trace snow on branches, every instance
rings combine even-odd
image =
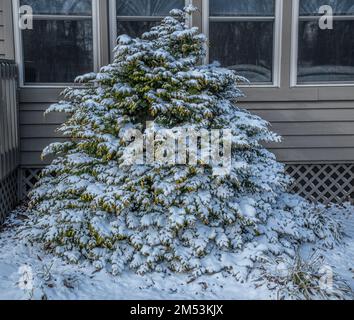
[[[244,79],[233,72],[215,65],[200,65],[205,53],[206,39],[197,29],[188,27],[185,22],[192,9],[174,10],[162,22],[143,35],[141,39],[133,39],[126,35],[119,36],[113,63],[102,68],[98,74],[89,74],[77,78],[84,88],[66,89],[64,100],[50,107],[49,111],[68,112],[69,118],[58,130],[70,139],[66,142],[53,144],[45,149],[44,155],[55,154],[55,159],[44,170],[41,179],[30,195],[30,219],[21,232],[27,240],[41,242],[46,248],[75,263],[87,258],[99,269],[104,267],[116,275],[127,267],[140,272],[159,271],[192,272],[196,275],[226,270],[238,276],[247,274],[265,254],[294,254],[298,243],[321,241],[331,244],[340,236],[336,223],[326,216],[326,211],[286,191],[290,179],[284,174],[284,167],[262,146],[262,142],[279,141],[279,137],[268,129],[268,122],[238,107],[236,102],[242,94],[238,86]],[[157,132],[179,128],[186,130],[229,130],[230,166],[225,174],[213,174],[213,165],[200,157],[199,151],[185,153],[186,162],[172,165],[161,161],[146,161],[146,153],[138,162],[128,163],[134,152],[147,150],[146,143],[151,130],[150,121]],[[151,152],[155,156],[165,138],[161,135]],[[126,132],[140,133],[139,137],[144,143],[138,148],[131,148],[137,141],[137,137]],[[175,146],[174,142],[164,146],[166,152]],[[194,144],[199,147],[202,143],[198,138]],[[182,142],[188,145],[191,140]],[[187,161],[194,157],[193,163]]]

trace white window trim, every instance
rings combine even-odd
[[[330,82],[308,83],[300,84],[297,82],[298,62],[298,44],[299,20],[300,0],[293,0],[292,15],[292,20],[291,43],[291,56],[290,79],[290,87],[294,88],[295,87],[354,87],[354,82]],[[344,17],[339,16],[339,19],[342,19]]]
[[[117,37],[117,17],[116,13],[117,11],[116,0],[109,0],[109,31],[110,37],[109,41],[111,46],[110,50],[109,50],[111,54],[110,60],[112,61],[113,59],[113,51],[116,45]]]
[[[81,86],[74,83],[54,83],[32,84],[24,84],[24,67],[23,58],[22,37],[22,33],[19,27],[18,20],[19,22],[19,16],[20,0],[13,0],[13,12],[14,30],[15,52],[15,58],[17,63],[19,67],[19,86],[22,88],[65,88],[68,86]],[[99,9],[99,0],[92,0],[92,16],[93,38],[93,72],[99,72],[99,64],[101,51],[100,44],[100,38]],[[71,17],[69,16],[65,16],[66,19]],[[78,17],[72,17],[78,19]],[[49,15],[52,17],[54,15]]]
[[[271,88],[281,88],[281,76],[282,44],[283,15],[283,0],[275,0],[274,32],[273,55],[273,82],[268,84],[260,84],[240,85],[240,87]],[[203,0],[202,9],[202,15],[203,22],[202,24],[203,28],[203,32],[209,39],[209,20],[210,14],[209,7],[209,0]],[[207,51],[205,64],[209,62],[209,49],[207,46],[206,50]]]
[[[109,0],[109,18],[110,42],[111,48],[110,47],[111,58],[111,62],[113,59],[113,55],[114,57],[113,51],[117,44],[117,36],[118,38],[117,31],[117,11],[116,0]],[[130,16],[126,18],[133,20],[135,19],[145,21],[152,20],[150,21],[160,20],[164,18],[163,16],[140,16],[136,17],[132,16],[130,18]],[[185,4],[186,6],[190,4],[192,4],[193,0],[185,0]],[[188,21],[189,25],[191,24],[191,21]]]

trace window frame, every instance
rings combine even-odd
[[[300,0],[292,0],[292,21],[291,44],[291,57],[290,80],[291,81],[290,86],[291,88],[312,87],[354,87],[354,80],[346,82],[335,81],[331,82],[329,81],[305,83],[298,83],[298,61],[299,39],[299,32],[300,10]],[[333,20],[341,20],[345,19],[344,15],[333,16]],[[353,19],[353,14],[345,18],[348,20]],[[314,16],[309,16],[308,18],[316,17]],[[322,16],[318,16],[319,19]]]
[[[20,17],[19,14],[20,0],[13,0],[13,11],[14,31],[15,53],[15,58],[19,67],[19,88],[65,88],[69,85],[76,87],[82,86],[73,82],[61,83],[40,83],[38,84],[34,83],[26,84],[24,80],[24,60],[23,53],[22,30],[20,30],[18,22]],[[92,0],[92,16],[93,48],[93,72],[98,72],[100,67],[100,59],[101,51],[99,37],[100,30],[99,19],[99,0]],[[87,16],[63,15],[57,15],[41,14],[39,15],[34,15],[34,19],[55,20],[74,20],[87,19]]]
[[[282,46],[282,41],[283,19],[283,0],[275,0],[275,8],[274,17],[252,17],[248,16],[230,17],[218,17],[219,21],[223,20],[228,21],[274,21],[273,48],[273,66],[272,75],[273,79],[272,82],[266,83],[253,83],[246,85],[240,85],[240,87],[269,88],[281,88],[281,74]],[[202,9],[202,31],[209,39],[210,6],[210,0],[203,0]],[[206,50],[206,54],[205,63],[209,63],[209,47],[207,46]]]

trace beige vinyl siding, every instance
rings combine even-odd
[[[0,0],[0,59],[7,59],[14,60],[14,40],[13,36],[12,13],[12,5],[11,0]]]
[[[245,107],[252,112],[271,122],[271,129],[283,136],[282,144],[274,143],[267,145],[276,155],[278,160],[289,163],[304,163],[311,162],[315,163],[326,162],[354,162],[354,102],[350,101],[332,102],[302,102],[252,103],[240,102],[239,106]],[[40,156],[42,149],[53,141],[64,141],[60,134],[54,131],[65,119],[65,115],[57,113],[44,116],[44,112],[51,103],[21,103],[20,108],[21,157],[23,167],[41,167],[50,160],[41,161]]]
[[[51,159],[41,159],[41,151],[52,142],[64,141],[64,139],[56,130],[65,119],[65,115],[61,113],[53,113],[45,116],[44,112],[50,104],[46,103],[23,104],[20,104],[20,131],[21,161],[22,167],[40,167],[49,163]]]
[[[0,58],[4,58],[5,56],[5,41],[4,22],[3,1],[0,1]]]
[[[282,136],[282,143],[273,143],[265,145],[275,153],[279,161],[290,163],[350,162],[354,162],[354,101],[334,101],[332,102],[284,102],[262,103],[241,103],[250,111],[271,122],[271,129]]]

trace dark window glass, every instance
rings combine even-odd
[[[316,82],[347,81],[354,81],[354,20],[345,21],[339,20],[334,20],[333,30],[327,29],[322,31],[319,26],[318,20],[312,21],[300,21],[299,26],[299,36],[298,43],[299,47],[298,56],[298,83]]]
[[[210,0],[210,15],[213,16],[273,16],[275,8],[275,0]]]
[[[185,0],[117,0],[117,15],[120,16],[166,16],[173,9],[182,9],[185,4]]]
[[[26,84],[65,83],[71,83],[78,75],[93,71],[93,47],[92,0],[20,0],[20,5],[30,5],[33,9],[35,16],[33,24],[33,30],[22,30],[22,37],[23,47],[24,81]],[[67,15],[76,16],[73,18],[66,18]],[[54,17],[54,15],[60,15],[64,17]]]
[[[210,44],[209,57],[210,62],[219,61],[223,67],[227,67],[236,71],[253,83],[267,83],[272,82],[274,34],[275,12],[275,0],[210,0],[210,13],[209,32]]]
[[[93,70],[93,45],[92,24],[91,20],[68,21],[46,20],[35,20],[33,30],[22,30],[24,63],[24,77],[25,83],[67,83],[72,82],[78,75],[89,72]]]
[[[43,14],[64,15],[79,15],[86,16],[92,14],[92,0],[32,0],[20,0],[21,5],[28,5],[32,7],[34,14]]]
[[[145,32],[149,31],[152,27],[157,25],[160,21],[118,21],[117,23],[118,35],[125,34],[127,34],[132,37],[139,37]]]
[[[354,13],[354,0],[301,0],[300,3],[300,15],[302,16],[315,15],[321,15],[323,14],[319,14],[319,8],[324,5],[328,5],[331,6],[335,15],[353,15]]]
[[[273,52],[273,22],[239,22],[210,22],[210,62],[219,61],[221,65],[236,70],[240,75],[244,76],[252,82],[272,82]]]
[[[117,35],[126,34],[132,37],[140,37],[145,32],[149,31],[152,27],[156,25],[161,21],[161,17],[167,16],[172,9],[182,9],[185,5],[185,0],[116,0],[117,6]]]

